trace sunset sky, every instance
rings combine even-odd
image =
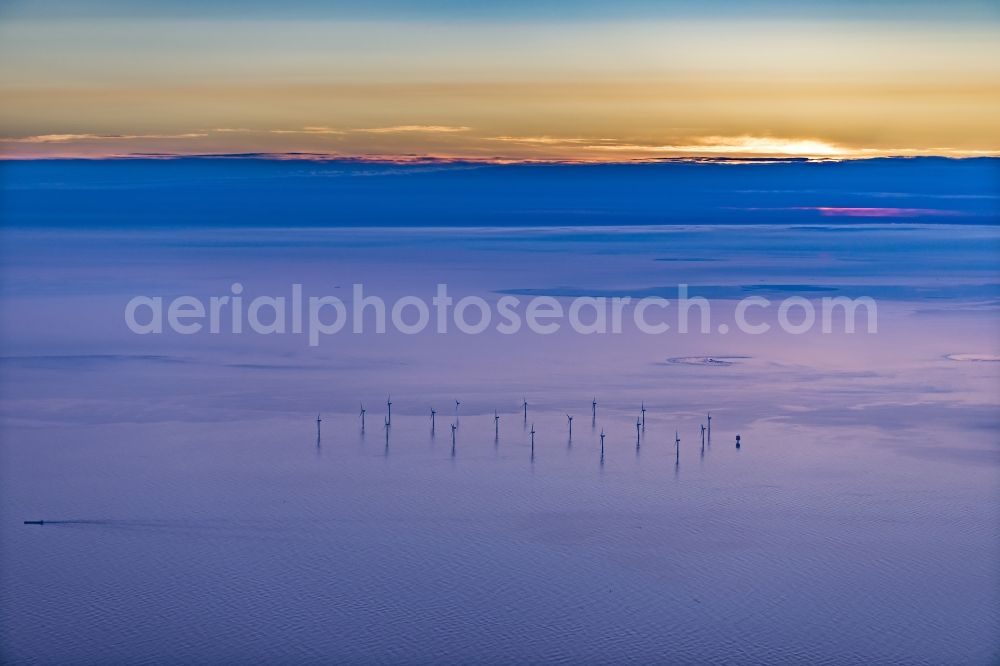
[[[686,1],[597,3],[541,0],[483,4],[439,0],[425,3],[375,2],[206,2],[0,0],[0,155],[8,158],[148,154],[293,153],[392,158],[419,156],[484,159],[617,161],[674,157],[948,155],[1000,155],[1000,12],[994,2],[884,2]]]

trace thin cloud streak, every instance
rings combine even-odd
[[[403,133],[454,133],[470,131],[471,127],[462,126],[422,125],[399,125],[386,127],[356,129],[352,131],[358,132],[380,134]]]
[[[181,139],[206,137],[207,133],[157,134],[127,135],[119,134],[98,134],[84,133],[82,134],[50,134],[21,137],[2,137],[0,141],[10,143],[23,143],[36,144],[82,142],[109,140],[109,141],[155,139]]]
[[[308,126],[298,129],[273,129],[268,131],[274,134],[298,134],[321,135],[342,135],[346,133],[345,131],[323,126]]]
[[[563,145],[568,146],[573,146],[585,144],[600,144],[607,141],[609,145],[615,145],[615,140],[611,139],[597,139],[578,137],[555,137],[546,135],[540,136],[503,136],[487,137],[491,141],[524,145],[559,146]]]

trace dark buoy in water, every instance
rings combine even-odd
[[[736,448],[740,450],[741,444],[741,438],[739,434],[737,434],[736,437]]]

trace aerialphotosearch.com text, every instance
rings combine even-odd
[[[364,284],[354,284],[348,301],[332,295],[305,295],[301,284],[292,284],[287,295],[245,295],[242,283],[232,283],[228,294],[202,298],[188,295],[171,298],[141,295],[130,299],[123,310],[126,324],[133,333],[144,335],[172,332],[185,335],[214,334],[306,335],[309,346],[318,346],[325,337],[348,332],[356,334],[385,334],[390,329],[410,336],[430,330],[438,334],[459,333],[476,336],[491,329],[509,336],[526,330],[537,335],[550,335],[565,327],[581,335],[622,334],[628,326],[644,334],[730,332],[733,327],[744,334],[759,335],[775,329],[795,335],[812,331],[853,333],[860,329],[855,320],[864,320],[864,332],[877,333],[877,305],[873,298],[837,296],[811,300],[797,295],[773,301],[760,295],[745,297],[726,309],[728,322],[712,324],[712,303],[703,297],[689,295],[688,285],[678,284],[676,301],[654,296],[641,298],[583,296],[559,299],[552,296],[520,297],[506,294],[490,301],[479,296],[452,297],[446,284],[438,284],[434,296],[428,299],[409,294],[388,302],[379,296],[365,293]]]

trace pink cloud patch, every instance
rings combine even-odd
[[[876,207],[802,207],[798,210],[816,210],[823,216],[838,217],[866,217],[875,218],[890,217],[897,218],[902,217],[911,218],[922,217],[959,216],[963,214],[959,211],[939,209],[915,208]]]

